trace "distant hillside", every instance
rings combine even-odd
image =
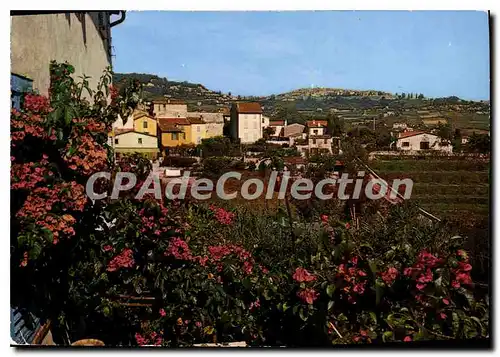
[[[263,106],[264,114],[275,119],[287,119],[289,123],[297,122],[302,123],[313,118],[325,117],[330,111],[352,124],[361,123],[375,119],[394,118],[419,122],[426,117],[445,117],[454,122],[461,122],[460,127],[467,127],[472,123],[478,122],[473,127],[487,128],[489,123],[490,107],[488,102],[471,102],[463,101],[457,97],[426,99],[423,94],[415,93],[404,93],[396,94],[374,90],[358,90],[335,88],[303,88],[284,93],[266,96],[238,96],[233,94],[210,90],[201,84],[186,82],[171,81],[153,74],[129,73],[115,73],[113,82],[119,87],[129,79],[138,80],[143,84],[143,97],[145,101],[162,98],[170,98],[183,100],[187,103],[189,111],[197,111],[214,112],[218,111],[223,107],[227,107],[236,101],[257,101]]]

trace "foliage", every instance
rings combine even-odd
[[[196,163],[198,162],[195,158],[187,157],[169,156],[165,156],[161,164],[161,166],[180,167],[190,167]]]
[[[143,201],[134,198],[149,174],[152,164],[140,155],[128,155],[115,162],[107,142],[107,134],[115,118],[132,109],[139,86],[113,94],[108,102],[109,72],[105,73],[98,90],[89,101],[80,95],[87,85],[73,82],[70,65],[52,64],[53,79],[50,99],[32,95],[25,98],[23,111],[11,113],[11,278],[19,283],[12,287],[12,304],[53,322],[55,342],[64,342],[65,329],[69,330],[71,340],[87,337],[97,337],[110,346],[152,344],[172,347],[191,346],[195,343],[245,341],[256,346],[316,346],[422,340],[485,339],[489,337],[489,307],[483,291],[473,284],[474,269],[459,237],[449,237],[445,228],[417,218],[411,207],[366,207],[362,226],[346,220],[335,200],[304,220],[294,206],[279,204],[276,211],[258,214],[250,210],[184,201],[155,200],[150,193]],[[113,179],[118,172],[134,172],[138,178],[133,190],[120,193],[120,199],[111,199],[112,188],[108,180],[97,180],[93,189],[109,194],[106,199],[91,201],[85,194],[85,185],[90,174],[108,169]],[[205,172],[218,176],[233,165],[233,158],[206,157],[203,162]],[[281,156],[273,156],[274,160],[284,161]]]

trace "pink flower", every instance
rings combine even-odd
[[[345,226],[346,229],[350,229],[350,227],[351,227],[349,223],[346,223]]]
[[[355,265],[357,265],[358,261],[358,257],[356,256],[354,256],[351,260],[351,262]]]
[[[465,272],[471,271],[472,270],[472,266],[470,264],[462,262],[459,262],[458,265],[459,265],[459,269]]]
[[[130,268],[134,266],[135,262],[133,258],[133,252],[130,248],[125,248],[120,254],[116,256],[110,261],[106,270],[112,272],[117,270],[120,268]]]
[[[442,301],[445,305],[449,305],[449,300],[445,298],[443,298]]]
[[[396,268],[392,267],[391,267],[385,272],[381,273],[382,281],[383,279],[384,283],[390,286],[394,282],[397,277],[399,273]]]
[[[423,290],[426,286],[426,284],[422,284],[420,283],[416,285],[416,288],[419,290]]]
[[[440,314],[438,315],[440,319],[444,319],[442,320],[446,319],[447,315],[445,313],[441,312],[442,313],[438,313]]]
[[[317,278],[315,276],[309,273],[306,269],[300,267],[296,269],[296,270],[292,277],[293,277],[293,279],[300,283],[301,282],[308,282],[313,281]]]
[[[159,312],[162,317],[166,316],[166,313],[164,309],[163,308],[159,310]]]
[[[406,336],[403,341],[406,342],[411,342],[412,340],[413,339],[409,336]]]
[[[309,288],[307,288],[298,292],[297,295],[300,298],[305,302],[310,305],[314,303],[314,301],[318,298],[319,294],[313,289]]]
[[[326,215],[321,215],[321,219],[323,223],[328,223],[329,217]]]
[[[198,320],[195,324],[196,327],[200,328],[202,325],[203,324],[199,321]]]
[[[135,335],[136,342],[140,345],[146,345],[148,341],[141,335],[142,334],[137,333]]]
[[[460,283],[458,281],[454,280],[451,282],[452,287],[457,289],[460,288]]]
[[[109,251],[113,250],[113,247],[110,245],[105,245],[103,248],[104,251]]]

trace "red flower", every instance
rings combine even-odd
[[[300,267],[296,269],[296,270],[292,277],[293,277],[293,279],[300,283],[303,282],[308,282],[313,281],[317,278],[315,276],[309,273],[306,269]]]
[[[305,302],[308,304],[313,304],[316,299],[317,299],[319,295],[315,290],[310,288],[306,288],[298,292],[297,295],[300,298]]]
[[[321,215],[321,219],[323,223],[328,223],[329,217],[326,215]]]
[[[358,261],[358,257],[356,256],[354,256],[351,260],[351,262],[355,265],[357,265]]]
[[[148,341],[146,341],[148,340],[141,335],[142,334],[136,333],[135,336],[136,342],[140,345],[146,345]]]
[[[113,250],[113,247],[110,245],[105,245],[103,248],[104,251],[109,251]]]
[[[130,248],[125,248],[120,254],[116,256],[110,261],[106,270],[112,272],[117,270],[120,268],[130,268],[134,266],[135,262],[133,258],[133,252]]]
[[[451,282],[452,287],[457,289],[460,288],[460,283],[458,281],[454,280]]]
[[[195,324],[196,327],[200,328],[202,325],[203,324],[199,321],[198,320]]]
[[[345,226],[346,229],[350,229],[350,227],[351,227],[349,223],[346,223]]]
[[[385,272],[381,273],[382,280],[383,280],[385,284],[389,286],[392,285],[392,284],[397,277],[399,273],[396,268],[392,267],[391,267]]]
[[[442,313],[438,313],[440,314],[438,315],[440,319],[444,319],[442,320],[446,319],[447,315],[445,313],[441,312]]]
[[[412,340],[413,339],[409,336],[406,336],[403,341],[406,342],[411,342]]]
[[[423,290],[426,286],[426,284],[422,284],[420,283],[416,285],[416,288],[419,290]]]
[[[164,309],[163,308],[159,310],[159,312],[162,317],[166,316],[166,313]]]
[[[449,305],[449,300],[445,298],[443,298],[442,301],[445,305]]]

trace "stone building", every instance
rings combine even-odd
[[[125,11],[68,12],[60,11],[11,11],[11,74],[27,78],[33,81],[33,88],[42,94],[47,96],[50,83],[49,65],[51,61],[67,62],[75,67],[74,77],[85,75],[90,76],[89,83],[91,88],[95,89],[100,77],[105,69],[112,64],[111,28],[125,20]],[[111,15],[117,16],[117,20],[111,21]]]

